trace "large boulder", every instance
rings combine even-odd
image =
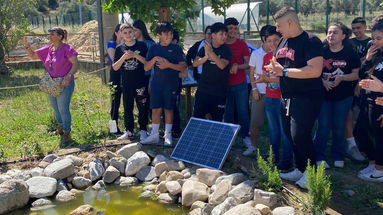
[[[248,180],[239,184],[232,189],[228,194],[228,196],[235,198],[241,203],[244,203],[253,199],[254,195],[254,191],[255,183],[253,180]]]
[[[73,186],[77,189],[82,189],[80,190],[84,189],[89,188],[87,187],[92,186],[92,181],[89,179],[82,177],[74,177],[72,181]]]
[[[242,204],[240,205],[238,205],[232,208],[223,215],[239,215],[237,214],[246,215],[261,215],[261,214],[256,208]]]
[[[163,162],[169,160],[167,157],[161,154],[159,154],[155,156],[151,163],[152,166],[156,166],[158,163]]]
[[[295,209],[292,207],[287,206],[283,207],[279,207],[275,208],[272,212],[272,215],[295,215]]]
[[[138,180],[136,177],[121,177],[119,178],[119,182],[118,184],[123,187],[128,186],[132,186],[138,184],[139,181]]]
[[[11,176],[11,178],[17,180],[21,180],[25,181],[31,178],[32,176],[31,177],[31,172],[28,170],[11,169],[6,172],[6,176],[7,175]]]
[[[229,197],[225,199],[225,201],[215,207],[214,208],[211,213],[211,215],[221,215],[223,214],[238,204],[238,202],[235,198],[231,197]]]
[[[120,176],[120,171],[114,167],[113,166],[109,166],[106,170],[103,177],[103,181],[106,183],[113,183],[114,180]]]
[[[267,206],[263,204],[257,204],[256,203],[255,208],[260,211],[262,215],[270,215],[272,213],[270,208]]]
[[[166,181],[172,181],[180,179],[183,179],[184,178],[183,174],[177,171],[169,171],[171,172],[167,172],[166,177]]]
[[[49,177],[39,176],[35,176],[37,177],[31,177],[33,178],[27,180],[26,182],[29,187],[29,194],[30,198],[40,198],[52,196],[56,191],[57,189],[57,180],[53,178]]]
[[[155,171],[157,176],[160,176],[163,172],[168,171],[180,171],[184,169],[185,167],[184,163],[181,161],[169,160],[165,160],[165,161],[157,163],[155,166]]]
[[[63,190],[59,192],[56,196],[56,200],[60,202],[67,202],[72,200],[76,198],[76,197],[75,193],[65,190]]]
[[[200,200],[200,201],[204,201],[208,199],[209,191],[208,186],[200,182],[191,180],[188,180],[183,184],[182,189],[182,205],[187,207],[191,206],[194,202]]]
[[[50,164],[44,169],[44,176],[51,177],[57,179],[63,179],[68,177],[75,173],[75,169],[71,159],[64,159]]]
[[[72,155],[68,155],[64,158],[72,160],[74,166],[81,166],[83,163],[83,159],[79,157]]]
[[[223,202],[227,198],[228,194],[232,187],[230,181],[226,180],[225,180],[217,184],[217,185],[214,191],[209,197],[209,203],[215,205],[217,205]]]
[[[255,204],[263,204],[271,208],[274,208],[278,203],[278,198],[277,194],[273,192],[269,192],[258,189],[255,189],[254,192],[254,200]]]
[[[30,169],[30,173],[32,177],[39,176],[43,176],[43,173],[44,169],[39,167],[37,167],[33,168],[31,171]]]
[[[196,170],[196,174],[198,178],[199,181],[205,184],[210,187],[211,186],[215,183],[216,179],[224,174],[222,171],[218,170],[214,170],[206,168],[201,168]]]
[[[8,175],[0,175],[0,184],[4,182],[12,179],[12,177]]]
[[[234,173],[232,174],[218,177],[216,181],[216,185],[217,184],[224,180],[227,180],[231,182],[231,185],[239,185],[237,184],[241,183],[246,180],[246,178],[244,174],[240,173]]]
[[[147,166],[145,167],[144,167],[140,170],[139,171],[136,175],[136,176],[140,181],[147,182],[151,181],[155,178],[156,178],[155,168],[151,166]]]
[[[114,167],[119,170],[121,174],[124,174],[127,160],[123,157],[114,157],[109,160],[110,165]]]
[[[117,151],[115,152],[118,154],[122,156],[127,159],[128,159],[134,154],[140,150],[141,150],[142,146],[140,143],[131,143],[133,144],[129,144],[123,147]]]
[[[176,195],[182,192],[182,188],[179,182],[175,181],[169,181],[165,183],[166,188],[169,193],[173,195]]]
[[[20,180],[9,180],[0,184],[0,214],[4,214],[10,211],[20,208],[24,207],[28,203],[29,199],[29,195],[28,186],[24,181]]]
[[[168,193],[161,193],[158,197],[159,202],[167,204],[171,204],[176,203],[178,198],[175,196]]]
[[[91,181],[95,181],[101,178],[103,175],[105,171],[105,169],[101,160],[98,159],[89,163],[89,174]]]
[[[139,151],[135,153],[127,160],[126,170],[125,168],[125,174],[126,176],[130,176],[134,175],[142,168],[146,166],[150,163],[150,159],[148,155],[144,152],[143,151]]]
[[[60,157],[54,154],[50,154],[46,156],[45,156],[42,161],[49,163],[51,163],[56,159]]]
[[[31,203],[32,207],[39,207],[47,205],[52,205],[52,201],[46,198],[42,198],[35,200],[32,204]]]

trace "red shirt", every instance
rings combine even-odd
[[[232,53],[232,58],[230,62],[232,64],[236,63],[236,64],[240,65],[244,63],[244,57],[250,55],[249,50],[245,42],[239,39],[235,39],[237,40],[234,43],[230,44],[225,44],[231,49]],[[244,71],[245,70],[238,70],[236,74],[229,74],[228,86],[229,85],[235,85],[240,84],[246,82],[246,75]]]
[[[264,96],[271,98],[281,98],[281,91],[279,85],[279,83],[267,83],[266,90],[266,95]],[[262,70],[265,71],[266,71],[265,66],[269,64],[273,56],[273,54],[274,53],[270,52],[265,55],[264,55],[263,59],[263,63]]]

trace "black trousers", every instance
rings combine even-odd
[[[199,91],[197,90],[195,98],[195,102],[194,107],[193,116],[199,118],[205,118],[206,114],[210,113],[212,117],[212,120],[222,122],[225,109],[226,99],[225,97],[216,96],[207,94]]]
[[[121,87],[121,80],[120,73],[113,70],[111,70],[110,73],[110,81],[113,88],[113,92],[111,95],[111,106],[110,113],[111,119],[116,121],[116,122],[118,126],[119,110],[119,109],[121,101],[122,90]],[[120,131],[117,125],[118,131],[119,133]]]
[[[296,96],[295,98],[285,99],[282,100],[282,108],[281,112],[282,116],[282,125],[285,133],[290,140],[293,145],[294,154],[296,167],[303,173],[306,169],[308,159],[311,165],[316,165],[315,150],[312,137],[312,132],[315,122],[319,116],[320,110],[323,100],[323,93],[315,93],[315,95]]]
[[[369,120],[369,106],[367,102],[366,98],[361,98],[359,105],[359,107],[360,111],[354,127],[353,132],[354,137],[358,143],[359,144],[359,148],[361,151],[366,153],[367,157],[371,160],[375,160],[375,153],[372,146],[374,145],[373,142],[373,130]]]
[[[135,101],[139,113],[138,118],[138,122],[140,130],[147,130],[148,120],[148,111],[149,107],[148,98],[149,98],[148,91],[147,87],[142,87],[137,89],[126,87],[122,87],[123,97],[124,113],[124,117],[125,129],[134,132],[134,114],[133,116],[134,103]]]

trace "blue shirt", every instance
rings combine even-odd
[[[117,44],[112,40],[108,42],[107,45],[107,49],[110,48],[116,49]],[[107,51],[107,57],[111,68],[112,68],[113,60],[114,59],[111,59]]]
[[[166,88],[174,91],[178,88],[179,80],[179,71],[174,70],[169,68],[164,69],[160,69],[154,64],[154,71],[150,85],[153,90],[158,90]],[[181,47],[172,43],[167,46],[163,46],[159,44],[152,45],[148,52],[146,61],[150,61],[153,58],[157,56],[164,58],[173,64],[178,64],[185,61],[184,55]]]

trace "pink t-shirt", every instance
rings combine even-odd
[[[64,77],[65,75],[69,73],[72,67],[72,63],[68,59],[73,56],[77,56],[78,53],[69,45],[65,43],[63,43],[59,48],[58,50],[54,51],[53,52],[52,46],[45,46],[35,51],[38,56],[43,63],[47,72],[51,75],[52,78]]]

